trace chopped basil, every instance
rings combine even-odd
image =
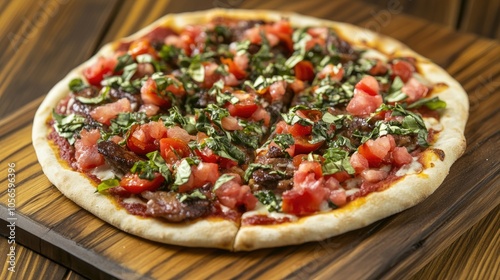
[[[183,159],[179,165],[176,169],[176,173],[175,177],[174,186],[177,187],[184,184],[188,182],[191,176],[191,166],[188,161],[187,159]]]
[[[295,79],[291,76],[286,75],[280,76],[273,76],[269,78],[267,78],[261,75],[257,77],[254,82],[254,83],[250,86],[256,90],[260,90],[264,89],[268,87],[274,83],[280,81],[284,81],[288,83],[292,83]]]
[[[328,175],[336,173],[341,171],[345,171],[349,174],[354,174],[354,170],[350,163],[349,154],[348,152],[342,149],[338,148],[328,148],[323,155],[325,160],[322,165],[323,173],[324,175]]]
[[[129,54],[125,54],[120,56],[117,58],[117,64],[114,69],[113,72],[119,72],[124,69],[127,65],[134,63],[134,61],[133,57]]]
[[[116,179],[109,179],[107,180],[103,180],[97,187],[97,188],[96,192],[100,192],[101,193],[111,188],[112,188],[116,187],[120,185],[120,180]]]
[[[153,151],[155,152],[151,152],[146,155],[151,163],[152,163],[158,168],[158,172],[164,177],[167,184],[171,183],[172,179],[173,181],[172,174],[164,159],[163,159],[158,151]]]
[[[194,191],[188,194],[189,193],[179,193],[177,194],[177,198],[181,203],[187,200],[192,200],[207,199],[207,198],[199,189],[195,189]]]
[[[307,106],[299,105],[291,108],[287,113],[283,113],[282,115],[283,119],[287,124],[292,125],[299,123],[299,124],[304,126],[313,125],[314,123],[313,121],[307,118],[301,117],[295,113],[299,110],[306,110],[310,109]]]
[[[108,99],[110,89],[111,88],[106,86],[102,88],[98,96],[91,98],[90,98],[79,96],[74,97],[79,101],[85,104],[98,104],[103,102]]]
[[[278,134],[271,140],[277,145],[283,150],[284,150],[295,144],[295,141],[292,135],[288,134]]]
[[[70,145],[73,145],[75,142],[75,136],[82,130],[85,125],[85,117],[75,114],[71,114],[66,116],[58,114],[53,109],[52,116],[55,121],[54,128],[58,134],[62,137],[67,139]]]
[[[273,167],[272,165],[268,165],[256,163],[250,163],[245,172],[244,177],[245,182],[248,182],[254,171],[261,169],[267,170],[269,169],[273,169]]]
[[[69,86],[68,84],[70,90],[73,92],[78,92],[84,89],[90,87],[81,80],[83,79],[77,78],[70,80]]]
[[[131,127],[136,124],[143,124],[149,121],[145,113],[143,112],[129,112],[125,113],[120,113],[116,118],[111,120],[111,123],[107,130],[101,130],[102,139],[107,140],[112,136],[117,135],[122,136],[130,131]]]
[[[404,100],[408,97],[403,91],[402,93],[402,88],[404,85],[404,83],[399,76],[396,76],[393,81],[389,89],[388,94],[389,95],[385,96],[385,101],[388,102],[392,103],[397,102]]]
[[[425,105],[428,109],[433,110],[443,109],[447,106],[446,102],[440,99],[436,96],[437,97],[429,98],[424,98],[417,101],[411,104],[406,108],[410,109],[419,108]]]
[[[294,44],[294,53],[288,59],[285,63],[285,66],[291,69],[292,68],[299,62],[303,60],[304,60],[306,53],[306,46],[307,42],[309,42],[312,37],[312,36],[308,34],[306,28],[301,28],[303,29],[298,29],[294,31],[292,37]]]
[[[268,211],[271,212],[280,212],[282,208],[282,200],[276,197],[276,196],[273,192],[268,190],[263,190],[265,191],[259,191],[255,193],[256,198],[264,205],[265,205]]]
[[[213,137],[206,138],[204,144],[209,148],[216,154],[222,157],[230,159],[242,164],[245,162],[246,157],[245,153],[238,148],[230,142],[228,138],[223,136],[211,136]]]
[[[242,55],[246,53],[250,45],[251,44],[249,40],[243,40],[245,41],[237,42],[236,43],[236,54],[238,55]]]
[[[195,81],[200,83],[204,81],[205,71],[203,64],[201,62],[201,57],[200,59],[197,55],[194,59],[192,59],[187,71],[187,72],[191,78]]]
[[[215,192],[219,187],[235,178],[235,175],[228,174],[224,174],[220,176],[215,183],[213,189],[211,189]]]

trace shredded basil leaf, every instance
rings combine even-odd
[[[268,169],[273,169],[273,166],[271,165],[267,165],[256,163],[251,163],[247,168],[244,175],[244,179],[247,183],[254,171],[261,169],[267,170]]]
[[[189,193],[179,193],[177,194],[177,198],[181,203],[188,200],[194,200],[207,199],[207,198],[199,189],[195,189],[193,192]]]
[[[191,174],[191,166],[188,161],[187,159],[183,159],[177,168],[175,177],[174,186],[177,187],[186,183],[189,181]]]
[[[211,189],[215,192],[219,187],[235,178],[235,175],[228,174],[224,174],[220,176],[215,183],[213,189]]]
[[[103,102],[108,99],[109,93],[110,91],[110,87],[103,87],[101,90],[99,95],[95,97],[91,98],[88,98],[80,96],[76,96],[75,98],[79,101],[85,104],[98,104]]]
[[[103,192],[111,188],[112,188],[116,187],[120,185],[120,180],[116,179],[109,179],[107,180],[103,180],[97,187],[96,193],[97,192],[101,193]]]
[[[429,98],[424,98],[417,101],[409,105],[407,108],[410,109],[421,108],[419,107],[426,106],[428,109],[433,110],[443,109],[447,106],[446,102],[440,99],[436,96],[437,97]]]
[[[53,109],[52,116],[55,121],[54,128],[58,134],[62,137],[67,139],[70,145],[74,144],[76,140],[74,136],[79,134],[80,131],[84,128],[85,124],[85,117],[75,114],[71,114],[66,116],[58,114]]]
[[[385,101],[390,103],[397,102],[404,100],[408,97],[405,93],[401,92],[404,85],[404,83],[399,76],[396,76],[393,81],[389,89],[388,94],[389,95],[385,96]]]
[[[328,175],[343,171],[347,171],[348,174],[354,174],[354,169],[350,163],[349,153],[343,149],[337,148],[328,148],[323,155],[325,161],[322,165],[323,173],[324,175]]]
[[[77,78],[70,80],[69,86],[68,84],[70,90],[73,92],[78,92],[84,89],[90,87],[81,80],[83,79]]]
[[[276,197],[276,196],[273,192],[268,190],[263,190],[265,191],[259,191],[255,193],[256,198],[264,205],[265,205],[268,211],[271,212],[280,212],[282,208],[282,200]]]

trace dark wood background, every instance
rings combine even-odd
[[[446,69],[469,92],[471,116],[466,129],[468,148],[465,154],[453,167],[443,187],[423,204],[362,230],[320,243],[307,244],[302,246],[237,255],[239,265],[232,269],[224,268],[223,263],[232,259],[230,254],[218,254],[216,260],[221,270],[234,272],[243,266],[251,277],[256,275],[295,278],[330,278],[338,275],[343,258],[314,262],[314,257],[305,253],[315,253],[319,246],[362,253],[363,247],[382,238],[406,238],[396,235],[398,227],[410,237],[415,236],[415,231],[422,231],[416,243],[409,242],[400,258],[385,260],[381,251],[367,251],[363,259],[372,261],[363,264],[360,271],[371,265],[377,273],[366,277],[383,276],[390,278],[436,279],[440,278],[499,279],[499,235],[499,131],[500,45],[497,41],[462,31],[498,38],[498,1],[471,0],[467,1],[421,1],[375,1],[375,6],[359,1],[329,1],[254,0],[160,1],[147,0],[133,1],[20,0],[22,1],[0,1],[0,50],[0,127],[1,164],[0,208],[5,211],[7,196],[5,179],[7,162],[16,162],[18,175],[18,212],[24,224],[17,229],[17,273],[7,272],[6,254],[9,246],[5,238],[0,238],[0,279],[82,279],[76,271],[92,278],[106,275],[90,269],[82,260],[70,254],[98,241],[83,237],[90,229],[78,229],[75,223],[95,229],[103,227],[104,232],[142,246],[144,242],[112,229],[65,199],[46,179],[36,161],[30,139],[31,122],[35,110],[48,90],[70,70],[87,59],[105,43],[133,33],[165,14],[219,7],[225,8],[272,9],[293,11],[326,19],[348,22],[386,34],[401,41]],[[198,253],[160,245],[160,252],[181,251],[180,258],[166,263],[172,267],[184,261],[199,265],[203,263]],[[4,211],[0,213],[1,234],[6,235]],[[302,265],[293,272],[292,260]],[[344,271],[344,275],[355,275],[355,271]],[[177,276],[190,277],[187,270]],[[65,238],[57,245],[62,231]],[[93,247],[93,255],[100,248]],[[63,232],[72,228],[76,232]],[[327,258],[324,251],[319,255]],[[376,266],[383,263],[384,269]],[[280,268],[291,269],[284,272]]]
[[[388,7],[401,5],[403,13],[410,14],[448,27],[460,31],[473,33],[487,37],[492,38],[500,39],[500,1],[496,0],[399,0],[362,0],[368,3],[375,4],[381,9],[388,9]]]

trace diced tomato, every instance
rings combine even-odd
[[[202,83],[201,86],[208,89],[212,87],[214,83],[221,79],[221,75],[220,74],[216,72],[218,66],[216,63],[212,62],[202,62],[202,64],[204,68],[204,78]]]
[[[97,142],[100,138],[100,133],[98,129],[95,129],[88,131],[84,129],[80,133],[80,139],[77,139],[74,145],[75,147],[75,157],[78,168],[85,171],[96,167],[104,164],[104,157],[98,152],[97,147]]]
[[[106,57],[99,57],[96,63],[88,67],[83,70],[83,74],[89,84],[96,86],[100,86],[101,81],[107,76],[112,74],[117,62],[116,58],[110,57],[104,58]]]
[[[362,155],[359,153],[355,153],[351,156],[350,161],[351,166],[354,168],[354,169],[357,175],[358,174],[360,173],[364,170],[370,167],[367,159]]]
[[[244,101],[234,104],[228,104],[227,108],[231,116],[245,118],[250,118],[257,110],[259,108],[257,104],[253,101]]]
[[[414,78],[410,78],[407,83],[403,86],[402,91],[404,93],[409,97],[405,100],[409,103],[416,101],[426,96],[429,90],[429,88],[424,85]]]
[[[240,210],[241,207],[244,207],[244,210],[253,210],[258,201],[256,197],[252,194],[249,185],[241,185],[241,177],[237,174],[229,173],[235,177],[231,180],[223,184],[214,191],[221,204],[232,209]]]
[[[219,159],[219,156],[213,152],[210,148],[206,147],[205,147],[201,150],[195,150],[195,154],[196,153],[198,157],[200,157],[203,162],[213,163],[217,163]]]
[[[294,68],[295,76],[298,79],[304,81],[311,81],[313,80],[315,75],[314,70],[314,68],[311,62],[304,60],[297,63]]]
[[[215,183],[219,177],[218,165],[214,163],[208,163],[202,162],[195,166],[191,166],[191,175],[189,181],[183,185],[179,186],[179,192],[183,193],[188,192],[197,188],[203,187],[207,183],[215,184]]]
[[[231,131],[240,130],[244,128],[240,125],[239,126],[238,120],[234,117],[232,116],[222,117],[221,122],[222,128],[228,131]]]
[[[317,110],[309,109],[311,110],[299,110],[295,113],[299,116],[303,118],[306,118],[314,122],[316,122],[322,119],[322,115],[321,111]]]
[[[318,179],[322,177],[322,168],[320,163],[315,161],[303,161],[299,166],[297,170],[294,175],[294,185],[301,186],[302,183],[306,180],[306,176],[310,174],[314,174],[314,179]]]
[[[369,74],[374,76],[383,75],[387,73],[388,69],[385,65],[385,63],[380,60],[377,59],[376,64],[369,70]]]
[[[356,89],[353,97],[348,104],[346,110],[353,115],[358,116],[363,116],[375,112],[378,107],[383,103],[382,97],[378,94],[374,96],[362,91]]]
[[[369,94],[369,95],[374,96],[378,95],[379,91],[379,85],[377,80],[372,76],[364,76],[355,86],[356,89],[363,91]]]
[[[156,115],[159,111],[161,109],[157,106],[153,104],[144,104],[139,108],[139,112],[143,112],[149,117]]]
[[[139,155],[144,155],[150,152],[157,150],[160,144],[159,141],[167,136],[167,130],[162,122],[155,122],[154,121],[141,125],[135,125],[131,128],[127,142],[127,146],[130,150]]]
[[[143,179],[139,178],[138,174],[134,174],[128,173],[122,178],[120,182],[120,186],[127,190],[128,192],[133,194],[137,194],[141,193],[145,191],[153,191],[159,188],[165,180],[163,176],[160,173],[156,172],[152,180]]]
[[[321,141],[317,143],[311,144],[307,138],[303,137],[296,137],[294,138],[295,142],[295,153],[293,154],[307,154],[314,151],[318,149],[323,145],[324,141]]]
[[[170,138],[176,138],[181,140],[186,143],[188,143],[192,140],[196,140],[196,137],[189,134],[186,130],[182,128],[177,126],[175,126],[167,128],[167,136]]]
[[[330,192],[329,198],[330,201],[338,207],[341,207],[347,204],[347,196],[344,189],[339,188],[339,189]]]
[[[301,163],[305,161],[307,161],[308,157],[308,155],[306,154],[298,154],[293,157],[293,161],[292,161],[294,166],[297,168],[298,168]]]
[[[397,166],[399,167],[403,165],[411,163],[412,161],[413,160],[411,155],[410,155],[405,147],[395,147],[393,151],[392,150],[392,155],[393,163]]]
[[[162,138],[160,141],[160,153],[163,158],[167,163],[172,164],[190,155],[190,149],[188,145],[182,140],[177,138]]]
[[[298,123],[293,124],[295,125],[288,126],[288,131],[292,136],[296,137],[300,137],[310,135],[312,131],[312,125],[307,125],[305,126]]]
[[[331,175],[330,176],[334,178],[339,182],[343,182],[351,178],[351,174],[350,176],[346,171],[342,171],[335,173]]]
[[[323,177],[321,177],[321,165],[317,162],[302,162],[300,165],[294,176],[294,188],[283,193],[282,197],[283,201],[282,208],[283,212],[298,215],[305,215],[313,213],[320,210],[321,205],[330,193],[328,189],[324,187],[325,182]]]
[[[145,104],[152,104],[160,107],[164,109],[170,108],[171,102],[170,98],[167,94],[167,92],[170,92],[177,97],[181,97],[184,96],[185,92],[181,82],[174,77],[169,75],[168,78],[173,80],[175,83],[167,86],[164,91],[158,91],[157,85],[155,81],[151,78],[146,81],[141,88],[141,98]]]
[[[262,108],[259,108],[252,114],[251,119],[256,121],[260,121],[262,120],[264,125],[267,126],[269,126],[271,117],[269,112]]]
[[[388,172],[384,170],[378,169],[367,169],[362,172],[361,171],[361,176],[364,180],[365,182],[374,183],[379,182],[383,180],[388,177]]]
[[[218,161],[221,169],[229,169],[233,167],[238,165],[238,162],[235,161],[224,157],[219,157]]]
[[[271,96],[273,101],[281,100],[285,94],[286,92],[286,82],[284,81],[277,81],[272,84],[271,84],[269,88],[269,92]]]
[[[304,90],[305,89],[305,85],[304,82],[298,79],[295,79],[289,86],[292,90],[294,93],[298,93]]]
[[[383,136],[374,140],[371,139],[367,141],[358,148],[358,151],[363,157],[367,159],[370,167],[378,167],[384,159],[388,154],[391,149],[391,141],[390,139],[391,135],[387,136]]]
[[[228,71],[234,75],[238,80],[242,79],[246,77],[246,72],[237,65],[232,59],[228,58],[221,58],[221,62],[226,65],[227,65],[229,69]]]
[[[342,66],[340,65],[335,66],[332,64],[327,64],[317,75],[319,79],[324,79],[329,76],[331,80],[336,81],[341,81],[344,75],[344,70]]]
[[[144,38],[133,41],[129,47],[128,53],[134,58],[135,58],[139,55],[145,54],[149,54],[156,58],[157,54],[155,50],[151,45],[150,41],[145,38]]]
[[[415,69],[412,64],[406,61],[402,60],[398,60],[392,64],[392,68],[393,74],[394,76],[398,76],[400,77],[402,81],[406,83],[412,76],[415,71]]]
[[[111,125],[111,120],[114,119],[121,113],[131,112],[132,110],[130,102],[127,98],[123,98],[115,102],[106,104],[95,108],[90,112],[90,116],[95,120],[100,123],[107,125]]]

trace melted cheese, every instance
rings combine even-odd
[[[425,117],[427,118],[423,118],[425,125],[427,129],[432,129],[436,131],[441,131],[443,128],[442,124],[436,119],[431,117]]]
[[[263,215],[276,219],[284,218],[288,218],[292,221],[294,221],[298,220],[298,217],[294,215],[282,213],[273,212],[269,212],[266,207],[266,206],[259,202],[258,202],[254,210],[246,212],[242,215],[242,219],[253,216],[258,215]]]
[[[130,196],[130,197],[123,199],[123,202],[127,204],[131,204],[135,203],[142,204],[146,204],[146,203],[137,197],[135,196]]]
[[[111,168],[109,165],[105,164],[94,168],[91,173],[101,180],[106,180],[115,178],[115,173]]]
[[[418,157],[413,157],[413,158],[412,162],[403,166],[397,171],[395,175],[398,176],[403,176],[412,174],[416,174],[420,173],[423,169],[423,168],[422,164],[418,161]]]
[[[386,62],[387,60],[387,55],[385,55],[382,53],[376,50],[372,49],[367,49],[362,55],[363,58],[370,58],[377,59],[383,62]]]

